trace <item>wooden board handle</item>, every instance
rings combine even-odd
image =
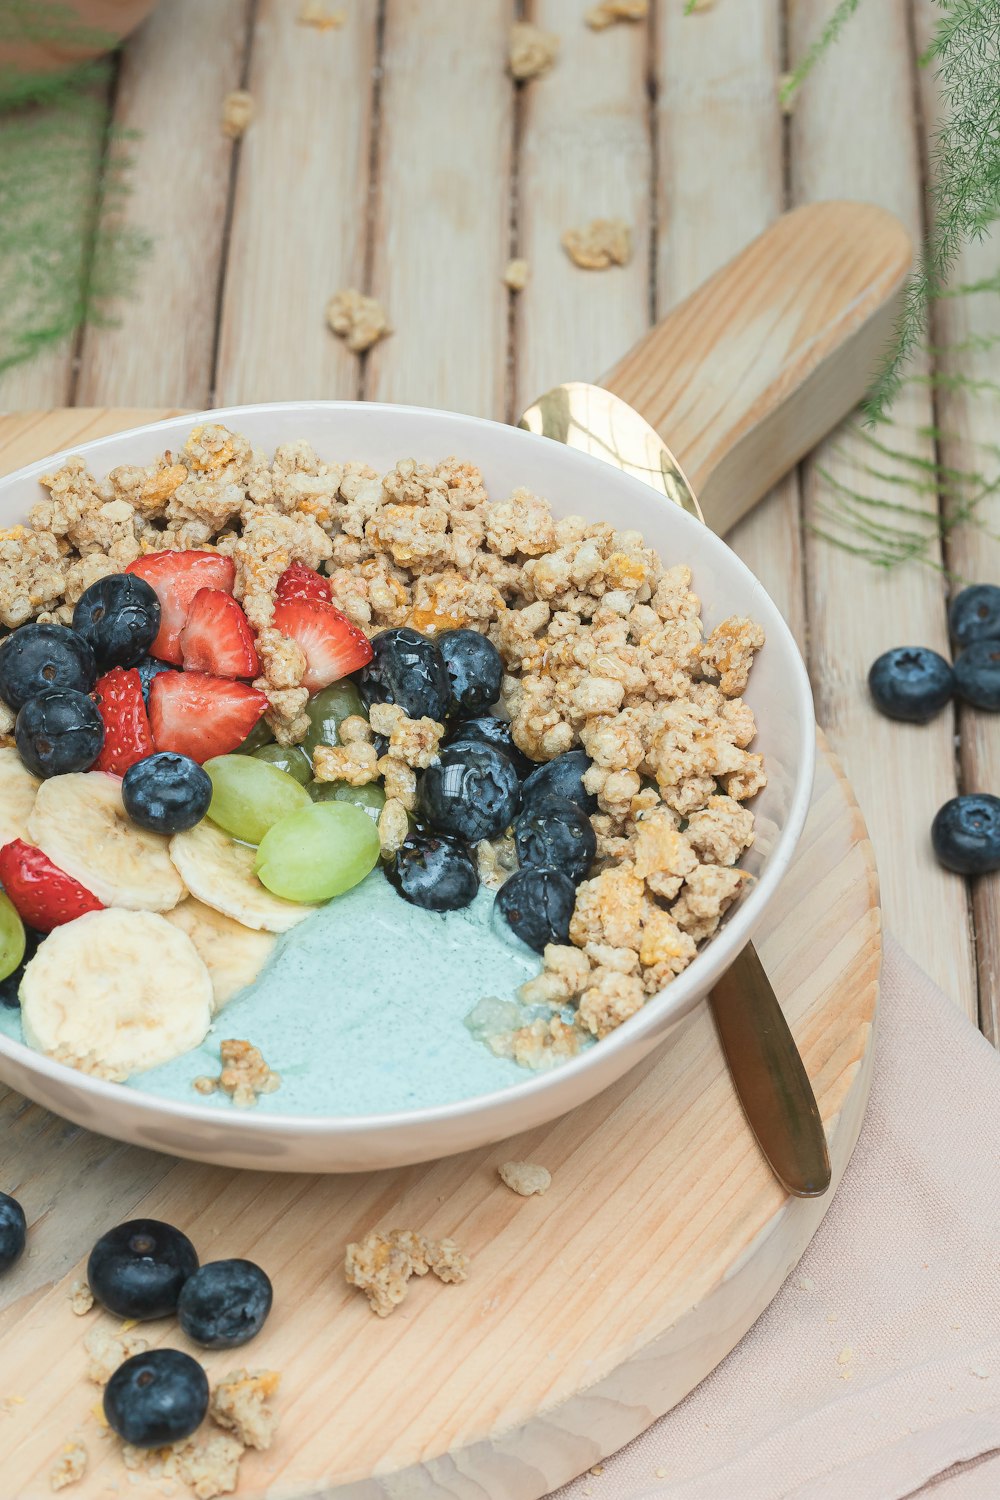
[[[887,348],[912,260],[912,242],[898,218],[874,204],[826,202],[799,207],[785,214],[663,319],[599,382],[634,407],[659,432],[687,474],[712,530],[724,534],[808,451],[861,400]]]

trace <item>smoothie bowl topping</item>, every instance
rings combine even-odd
[[[322,1047],[314,1016],[333,1008],[349,1076],[351,1044],[386,1062],[373,1087],[388,1088],[392,1051],[427,1055],[440,1078],[452,1072],[458,1046],[507,1071],[476,1073],[472,1092],[515,1081],[519,1068],[547,1068],[609,1034],[687,967],[750,879],[738,863],[755,838],[750,801],[767,781],[744,688],[764,631],[746,617],[726,618],[706,636],[687,566],[663,563],[638,532],[553,514],[529,489],[489,498],[479,469],[454,457],[430,467],[404,458],[384,475],[359,462],[324,462],[305,441],[281,444],[271,459],[221,424],[195,426],[182,451],[96,479],[78,457],[41,479],[48,494],[0,544],[0,999],[0,1028],[59,1060],[116,1082],[183,1062],[183,1088],[220,1071],[213,1017],[235,997],[249,1054],[264,1046],[288,1093]],[[266,1040],[256,1033],[255,996],[283,1023]]]

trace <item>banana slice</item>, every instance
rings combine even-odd
[[[276,933],[286,931],[313,913],[317,907],[287,901],[270,893],[252,872],[257,852],[252,847],[236,842],[207,818],[191,830],[174,836],[170,841],[170,856],[189,891],[200,901],[247,927]]]
[[[0,748],[0,846],[17,839],[28,840],[27,823],[32,810],[40,783],[26,768],[15,748]]]
[[[209,973],[189,938],[161,916],[147,912],[109,909],[88,914],[51,932],[26,968],[20,985],[21,1017],[26,1042],[37,1050],[104,1077],[120,1078],[160,1065],[198,1046],[208,1031],[212,1014],[212,987]]]
[[[276,943],[273,933],[251,929],[190,896],[165,915],[167,921],[187,934],[209,971],[214,995],[214,1012],[218,1012],[239,990],[253,982],[268,959]]]
[[[43,781],[27,823],[29,838],[60,868],[80,882],[106,906],[134,910],[163,911],[171,909],[185,896],[184,884],[170,858],[166,837],[136,827],[129,819],[123,807],[120,779],[103,773],[88,772],[62,775]]]

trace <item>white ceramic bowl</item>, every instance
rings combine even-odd
[[[599,461],[513,427],[443,411],[379,404],[306,402],[263,404],[171,419],[94,441],[76,449],[99,477],[121,464],[146,464],[165,448],[179,449],[196,419],[217,418],[269,452],[282,442],[305,437],[323,457],[361,459],[383,471],[405,456],[433,463],[452,453],[481,466],[491,496],[503,496],[521,484],[548,498],[556,515],[578,513],[641,531],[667,565],[684,562],[691,566],[707,629],[730,614],[747,615],[763,624],[767,641],[753,668],[747,698],[755,712],[759,730],[755,748],[764,752],[769,784],[756,800],[757,840],[743,863],[758,879],[718,934],[675,981],[608,1038],[558,1069],[496,1093],[430,1109],[376,1116],[298,1116],[212,1109],[155,1097],[84,1076],[0,1035],[0,1079],[45,1107],[89,1129],[156,1150],[233,1167],[308,1172],[355,1171],[402,1165],[468,1150],[542,1124],[574,1108],[617,1080],[668,1037],[675,1025],[699,1003],[752,935],[789,864],[806,817],[813,779],[815,727],[809,679],[791,633],[761,584],[721,540],[649,487]],[[42,495],[37,479],[67,455],[57,455],[0,480],[0,527],[17,522]]]

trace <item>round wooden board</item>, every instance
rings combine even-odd
[[[244,1458],[237,1500],[401,1500],[535,1500],[620,1447],[681,1399],[723,1358],[767,1305],[813,1235],[830,1201],[787,1199],[763,1163],[735,1096],[706,1006],[674,1032],[666,1047],[601,1097],[560,1121],[496,1147],[429,1165],[364,1176],[311,1178],[234,1172],[173,1160],[87,1134],[8,1092],[0,1101],[5,1183],[22,1199],[32,1227],[30,1253],[0,1285],[0,1467],[4,1494],[32,1500],[51,1494],[48,1475],[66,1440],[79,1436],[89,1450],[88,1474],[71,1492],[74,1500],[164,1493],[152,1478],[131,1486],[115,1443],[92,1414],[100,1392],[84,1381],[84,1333],[108,1314],[72,1315],[66,1294],[97,1234],[116,1222],[142,1215],[167,1219],[188,1231],[204,1260],[241,1255],[260,1261],[275,1282],[276,1305],[264,1332],[246,1350],[201,1355],[212,1379],[242,1364],[282,1370],[281,1423],[273,1448]],[[836,761],[827,753],[819,759],[813,806],[795,861],[766,921],[758,946],[803,1054],[827,1126],[836,1185],[855,1145],[868,1095],[881,950],[876,873],[861,816]],[[471,1278],[461,1286],[420,1279],[390,1319],[378,1320],[342,1276],[344,1247],[373,1228],[399,1226],[454,1237],[472,1257]],[[542,1162],[553,1174],[546,1196],[520,1199],[499,1182],[496,1166],[509,1158]],[[191,1348],[170,1320],[144,1329],[153,1342]]]

